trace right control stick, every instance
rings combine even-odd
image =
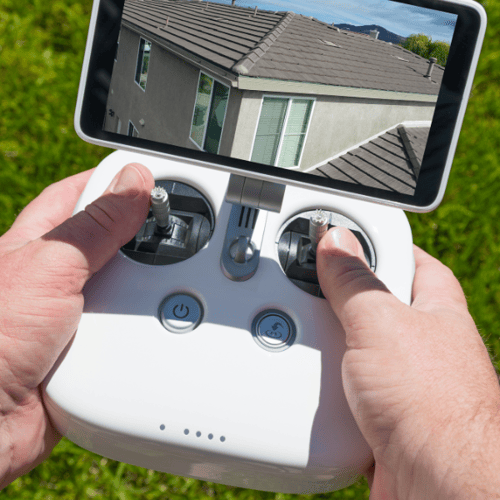
[[[319,297],[324,297],[320,288],[316,268],[316,251],[319,241],[330,228],[340,226],[350,229],[361,243],[367,260],[372,270],[375,270],[375,264],[376,260],[373,246],[367,235],[355,222],[340,214],[324,210],[318,209],[297,214],[282,227],[278,236],[278,252],[280,265],[287,276],[292,282],[306,292]]]
[[[321,238],[325,235],[328,230],[328,218],[326,214],[323,210],[318,209],[314,213],[309,220],[309,236],[311,244],[311,252],[315,257],[316,253],[317,247]]]

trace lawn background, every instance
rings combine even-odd
[[[6,231],[22,208],[50,183],[95,166],[111,151],[87,144],[76,136],[73,127],[73,115],[91,7],[91,1],[51,0],[0,0],[0,234]],[[481,1],[488,14],[488,29],[445,198],[438,210],[428,214],[408,214],[415,242],[450,267],[460,281],[468,298],[470,310],[496,363],[500,353],[500,244],[499,233],[500,203],[500,35],[500,1]],[[217,485],[173,476],[123,464],[90,453],[63,439],[54,451],[50,459],[29,474],[15,481],[0,494],[11,499],[158,499],[213,498],[228,499],[290,499],[294,498],[363,499],[369,498],[365,481],[344,490],[325,495],[299,496],[259,492]]]

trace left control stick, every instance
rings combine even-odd
[[[157,227],[161,232],[168,233],[171,228],[171,216],[170,203],[168,193],[162,186],[156,186],[152,191],[150,196],[152,213],[156,220]]]

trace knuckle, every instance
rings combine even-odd
[[[349,259],[349,262],[345,263],[338,268],[337,280],[340,287],[345,286],[355,287],[358,290],[380,290],[387,291],[386,287],[377,277],[360,259]]]
[[[58,181],[46,187],[42,190],[41,195],[49,195],[49,196],[57,193],[58,192],[61,181]]]
[[[118,207],[109,200],[99,199],[94,202],[85,208],[85,213],[101,228],[108,233],[112,233],[116,222],[119,221],[122,216],[121,211]]]

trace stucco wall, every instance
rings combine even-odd
[[[200,149],[189,139],[200,70],[152,42],[147,81],[145,92],[135,81],[135,77],[140,35],[122,26],[118,53],[112,74],[111,87],[107,107],[115,112],[114,118],[107,117],[105,129],[115,133],[118,118],[122,121],[121,134],[127,134],[129,119],[133,122],[141,138],[193,149]],[[233,90],[231,88],[228,107],[220,147],[220,153],[229,155],[231,149],[239,103],[238,99],[232,99]],[[140,126],[140,120],[144,120],[144,126]]]
[[[435,107],[435,103],[425,103],[338,97],[328,96],[314,96],[316,100],[310,122],[306,143],[304,147],[300,169],[304,170],[321,163],[335,155],[375,135],[404,121],[423,121],[432,120]],[[268,95],[287,97],[287,94],[273,94],[254,91],[244,91],[244,98],[242,102],[231,154],[232,156],[248,160],[251,158],[251,153],[263,96]],[[297,97],[308,97],[305,95],[297,95]]]
[[[152,41],[147,83],[145,92],[135,81],[135,77],[140,35],[122,26],[118,53],[112,77],[108,106],[116,114],[112,117],[107,115],[105,129],[114,133],[120,118],[122,134],[127,134],[129,119],[133,122],[141,138],[193,149],[199,148],[189,139],[200,69],[167,51]],[[339,153],[371,137],[404,121],[431,120],[435,107],[434,103],[424,103],[327,96],[315,96],[315,102],[300,166],[302,171],[322,163]],[[223,155],[249,160],[251,155],[263,95],[286,96],[288,94],[268,93],[230,88],[229,98],[219,151]],[[296,96],[309,97],[303,94]],[[139,124],[144,119],[144,125]]]

